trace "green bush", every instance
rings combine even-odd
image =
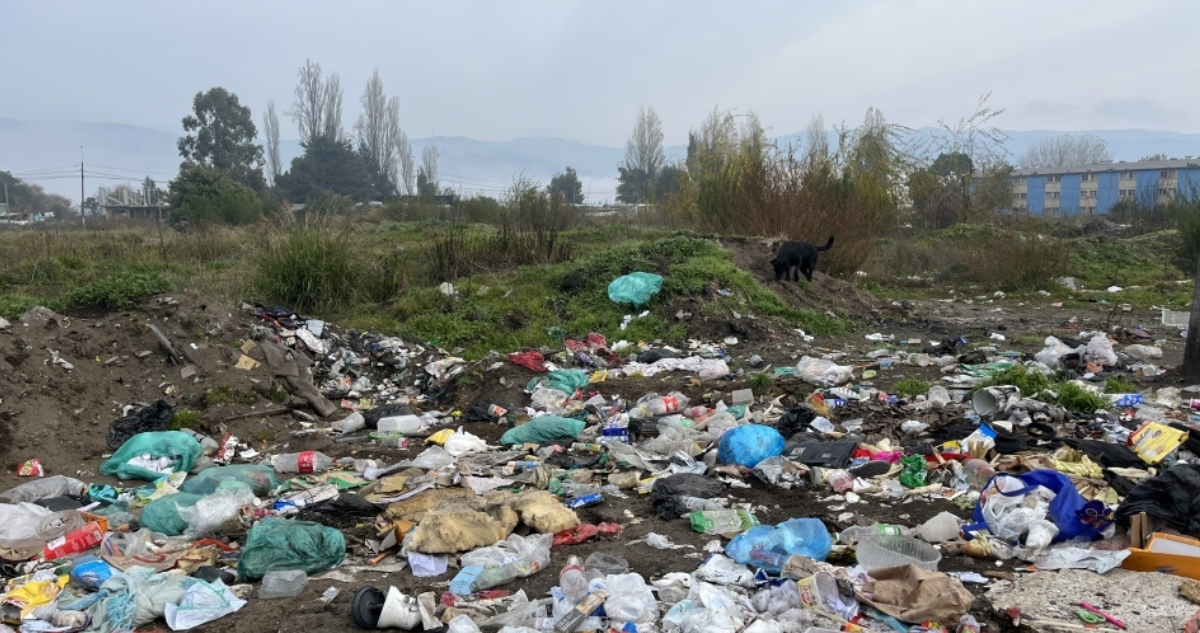
[[[1089,414],[1099,409],[1105,409],[1109,408],[1109,402],[1104,398],[1070,382],[1064,382],[1057,386],[1058,395],[1057,404],[1074,413]]]
[[[892,388],[895,393],[912,398],[917,396],[926,394],[933,385],[926,381],[911,377],[895,383]]]
[[[327,226],[311,227],[294,227],[281,239],[270,239],[258,258],[255,281],[260,296],[267,300],[284,305],[301,312],[345,308],[362,298],[359,285],[364,279],[365,264],[357,249],[349,228],[337,229]]]
[[[748,384],[753,393],[757,397],[761,397],[769,392],[775,383],[774,378],[768,374],[760,372],[755,374],[749,379]]]
[[[54,301],[49,302],[53,308],[59,309],[87,307],[114,310],[124,310],[132,308],[151,296],[169,290],[171,286],[169,281],[159,273],[145,273],[123,272],[96,281],[71,291]]]
[[[1007,371],[998,374],[989,379],[975,386],[975,390],[987,387],[1003,385],[1009,385],[1016,386],[1020,391],[1023,397],[1032,397],[1053,386],[1051,379],[1041,372],[1028,370],[1022,366],[1017,366]]]
[[[186,165],[170,186],[170,200],[171,210],[167,216],[168,224],[180,230],[206,225],[221,224],[243,225],[255,222],[270,210],[270,205],[250,187],[215,169],[198,165]]]
[[[1170,205],[1171,212],[1175,217],[1180,236],[1180,242],[1177,257],[1179,267],[1188,274],[1194,273],[1200,253],[1200,192],[1193,192],[1191,201],[1180,199]]]

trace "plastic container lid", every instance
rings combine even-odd
[[[857,561],[869,571],[882,568],[911,564],[928,571],[935,571],[942,556],[936,547],[910,537],[885,535],[865,535],[860,538],[857,549]]]

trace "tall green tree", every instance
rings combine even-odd
[[[557,196],[567,203],[578,204],[582,204],[584,200],[583,188],[575,170],[568,165],[565,172],[553,176],[546,190],[552,197]]]
[[[352,198],[356,203],[370,199],[374,190],[361,153],[355,150],[351,140],[336,140],[329,136],[319,136],[302,144],[305,150],[302,155],[293,159],[290,170],[277,178],[277,186],[291,202],[307,201],[315,194],[327,192]]]
[[[185,163],[176,179],[171,182],[168,196],[170,211],[167,217],[169,224],[181,229],[217,224],[247,224],[258,220],[269,208],[268,204],[248,185],[215,168],[193,163]]]
[[[619,174],[618,180],[617,201],[629,203],[649,202],[654,193],[654,182],[665,161],[662,126],[660,119],[652,108],[643,107],[639,111],[632,134],[627,143],[624,160],[618,168]]]
[[[258,133],[249,108],[240,104],[237,95],[221,87],[215,87],[205,92],[198,92],[193,101],[193,113],[184,117],[182,122],[186,135],[178,140],[178,149],[185,162],[215,169],[259,191],[266,187],[262,172],[263,148],[254,142]]]

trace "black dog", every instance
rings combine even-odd
[[[829,250],[833,244],[835,237],[831,236],[823,247],[816,247],[807,241],[786,241],[781,244],[775,258],[771,263],[774,269],[776,281],[780,281],[788,277],[790,271],[793,281],[799,282],[799,274],[803,273],[808,281],[812,282],[812,275],[816,266],[819,252]]]

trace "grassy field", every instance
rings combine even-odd
[[[846,320],[790,306],[734,264],[730,253],[707,236],[618,222],[578,227],[561,232],[514,231],[483,224],[337,219],[285,227],[273,223],[181,233],[152,226],[110,226],[100,230],[0,229],[0,315],[11,319],[36,304],[63,311],[92,308],[124,310],[161,291],[187,291],[218,299],[278,304],[351,327],[369,329],[457,348],[469,357],[554,344],[562,337],[598,331],[610,337],[681,343],[686,333],[673,317],[675,304],[685,300],[712,314],[741,313],[773,318],[818,335],[840,334],[850,326]],[[1190,304],[1190,276],[1175,265],[1178,235],[1170,230],[1134,237],[1054,235],[1037,229],[974,225],[880,240],[856,285],[888,298],[944,298],[950,288],[965,296],[990,295],[1002,288],[1012,300],[1061,301],[1066,305],[1100,302],[1183,308]],[[615,278],[634,271],[660,273],[665,281],[649,315],[633,320],[626,331],[618,327],[626,315],[642,312],[609,301],[606,287]],[[1072,276],[1082,288],[1071,291],[1056,280]],[[443,292],[442,282],[453,283],[453,297]]]
[[[712,287],[723,291],[703,300],[702,310],[726,314],[731,310],[773,318],[818,334],[838,334],[848,327],[842,319],[791,307],[733,264],[731,254],[706,236],[618,224],[577,228],[558,234],[554,248],[541,248],[545,257],[520,251],[540,248],[532,236],[503,235],[488,225],[448,225],[430,222],[329,222],[287,228],[264,224],[249,228],[180,233],[148,227],[94,231],[12,230],[0,232],[0,315],[11,318],[38,303],[59,310],[90,308],[125,309],[160,291],[187,291],[230,301],[276,303],[350,327],[370,329],[460,349],[469,357],[558,343],[563,335],[580,336],[596,330],[612,337],[681,343],[687,336],[671,316],[674,301],[706,296]],[[618,327],[626,315],[642,312],[608,300],[607,285],[620,275],[637,271],[659,273],[665,280],[648,316],[636,319],[623,332]],[[444,292],[441,283],[453,283],[453,297]]]
[[[880,240],[875,253],[866,267],[867,277],[860,286],[892,299],[915,299],[944,296],[950,288],[968,296],[990,294],[1001,289],[1013,300],[1062,301],[1066,306],[1088,303],[1129,303],[1140,307],[1159,306],[1183,309],[1190,305],[1193,273],[1178,268],[1178,232],[1170,230],[1129,237],[1106,235],[1073,235],[1058,226],[1058,234],[1042,231],[1044,225],[1017,229],[975,225],[961,226],[915,236]],[[1068,289],[1059,279],[1073,277],[1077,290]],[[1114,286],[1121,290],[1109,293]]]

